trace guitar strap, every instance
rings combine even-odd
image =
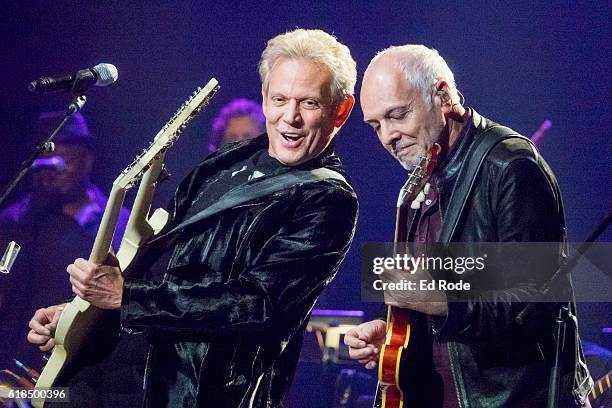
[[[499,125],[494,125],[488,129],[477,138],[468,151],[465,159],[460,167],[458,176],[452,191],[445,219],[440,234],[439,242],[446,245],[456,238],[457,229],[461,221],[464,211],[474,187],[483,164],[487,156],[498,143],[509,138],[517,138],[525,140],[535,149],[532,142],[527,138],[518,134],[511,129],[507,127]]]
[[[264,177],[256,179],[248,184],[234,188],[223,195],[215,203],[191,217],[187,219],[168,231],[150,241],[152,243],[172,235],[192,225],[226,210],[248,203],[257,199],[263,197],[288,189],[296,185],[302,185],[329,179],[334,179],[348,185],[346,180],[339,172],[326,168],[319,168],[312,170],[300,170],[269,177]]]

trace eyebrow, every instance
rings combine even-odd
[[[296,99],[301,102],[301,101],[305,100],[310,99],[314,100],[318,102],[323,102],[325,98],[324,96],[320,95],[316,96],[312,95],[308,95],[300,96],[299,98],[291,97],[287,96],[285,93],[281,92],[275,92],[277,93],[273,93],[267,94],[270,96],[268,97],[280,96],[284,98],[291,99]]]

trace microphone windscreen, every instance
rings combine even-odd
[[[116,67],[112,64],[106,63],[99,63],[91,69],[96,73],[97,77],[96,86],[106,86],[111,84],[117,81],[118,77],[118,71]]]

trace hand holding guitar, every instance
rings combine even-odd
[[[386,332],[386,322],[382,320],[373,320],[362,324],[349,330],[344,337],[344,344],[349,346],[349,354],[352,359],[357,360],[362,364],[364,364],[366,369],[371,369],[375,368],[378,362],[381,345],[385,342]]]
[[[32,318],[29,323],[30,330],[27,336],[28,341],[33,344],[39,345],[39,349],[44,352],[51,350],[55,345],[53,337],[62,311],[65,305],[64,303],[59,305],[55,305],[45,308],[38,309]]]
[[[67,267],[67,271],[70,275],[70,280],[73,292],[82,299],[101,309],[119,309],[121,306],[124,279],[117,258],[113,255],[109,253],[105,263],[106,264],[98,265],[85,259],[79,258]]]

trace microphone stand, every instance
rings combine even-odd
[[[73,99],[67,110],[63,119],[61,122],[50,135],[50,136],[37,146],[31,156],[21,164],[20,168],[15,176],[11,180],[2,190],[0,193],[0,208],[7,197],[28,172],[31,168],[33,162],[44,152],[52,152],[54,148],[53,140],[59,132],[65,125],[73,114],[81,110],[86,102],[86,97],[83,93],[77,95],[73,95]]]
[[[568,306],[563,306],[559,309],[559,313],[555,320],[557,335],[555,341],[555,352],[554,363],[550,370],[549,386],[547,408],[557,408],[559,404],[560,382],[562,375],[561,357],[563,353],[567,320],[569,316],[569,310]],[[586,252],[597,239],[609,226],[612,222],[612,210],[598,225],[585,241],[581,244],[576,253],[567,260],[540,289],[540,293],[545,300],[551,290],[575,268],[582,254]],[[523,325],[528,317],[533,311],[536,303],[532,302],[525,306],[522,311],[518,314],[515,320],[518,325]]]
[[[17,185],[25,176],[31,168],[35,160],[44,152],[53,152],[55,147],[53,141],[56,136],[59,132],[66,124],[73,114],[81,110],[85,104],[87,99],[83,90],[76,88],[79,82],[86,73],[79,71],[75,77],[70,90],[73,98],[66,111],[63,119],[60,123],[45,140],[38,145],[28,159],[23,162],[15,176],[9,182],[0,192],[0,209],[8,196]],[[8,246],[0,262],[0,273],[8,274],[18,253],[21,248],[18,243],[11,241]]]

